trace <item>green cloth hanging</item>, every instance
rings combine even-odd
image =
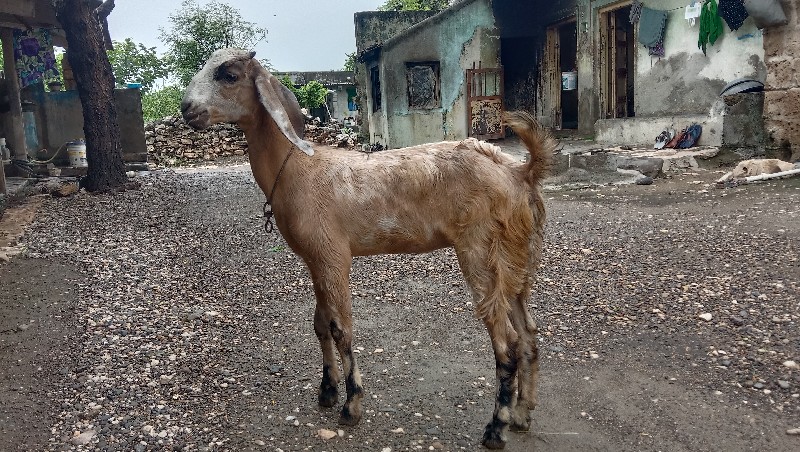
[[[724,30],[722,20],[718,13],[718,5],[716,0],[707,0],[703,6],[700,18],[700,27],[698,45],[702,50],[705,56],[707,45],[713,45],[722,34]]]

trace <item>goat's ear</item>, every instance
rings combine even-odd
[[[255,79],[255,84],[262,104],[266,110],[270,115],[286,138],[291,142],[299,149],[309,155],[313,155],[314,151],[311,145],[298,136],[293,127],[289,115],[280,99],[281,83],[277,78],[265,70],[261,70]]]

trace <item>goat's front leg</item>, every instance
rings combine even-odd
[[[338,385],[340,378],[338,367],[336,360],[334,342],[330,327],[332,318],[329,305],[318,303],[315,310],[314,323],[314,329],[320,343],[323,358],[322,379],[320,386],[318,401],[321,406],[329,408],[335,406],[338,400]],[[320,291],[315,283],[315,289],[318,301],[320,298]]]
[[[315,315],[315,329],[323,350],[323,377],[319,399],[321,406],[334,406],[336,399],[336,388],[338,377],[332,345],[335,344],[341,359],[347,394],[347,398],[341,411],[339,423],[346,425],[356,425],[363,415],[362,401],[364,394],[360,375],[352,348],[353,337],[352,302],[349,287],[349,276],[351,257],[329,261],[320,260],[325,264],[311,267],[317,301],[317,309]]]

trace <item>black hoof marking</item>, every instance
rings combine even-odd
[[[502,437],[502,432],[494,428],[492,424],[488,424],[484,432],[482,443],[486,448],[491,449],[502,449],[506,446],[506,441]]]
[[[358,424],[361,418],[361,414],[355,414],[351,413],[349,409],[345,406],[340,413],[339,424],[349,426],[354,426]]]
[[[319,395],[318,402],[320,406],[328,408],[334,407],[338,401],[338,392],[337,388],[333,387],[329,387],[324,389],[321,388]]]

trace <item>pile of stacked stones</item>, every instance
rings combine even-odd
[[[191,127],[179,116],[173,116],[145,124],[145,135],[149,161],[155,163],[169,166],[201,160],[213,160],[221,156],[244,155],[247,150],[247,143],[243,133],[238,127],[228,124],[218,124],[203,130],[196,130]]]
[[[216,124],[204,130],[196,130],[191,127],[178,115],[145,124],[145,135],[149,161],[158,165],[170,166],[214,160],[220,157],[245,155],[247,151],[247,143],[243,132],[236,126],[228,124]],[[358,134],[338,122],[322,123],[315,117],[306,124],[305,139],[314,142],[331,146],[351,148],[358,146]]]

